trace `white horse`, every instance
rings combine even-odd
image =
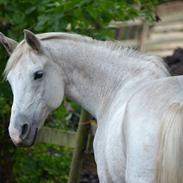
[[[98,127],[94,142],[94,151],[100,183],[183,183],[183,77],[169,77],[169,73],[160,58],[144,54],[125,48],[120,47],[110,42],[103,42],[94,40],[90,38],[74,34],[62,33],[47,33],[36,35],[29,31],[25,31],[25,39],[19,44],[1,34],[0,40],[10,54],[10,58],[5,69],[5,74],[11,86],[14,97],[9,128],[9,134],[15,145],[29,146],[33,144],[37,131],[43,124],[48,114],[60,105],[65,95],[78,102],[96,118],[98,123]]]

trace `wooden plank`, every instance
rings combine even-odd
[[[163,32],[163,33],[167,32],[178,31],[183,31],[183,21],[179,21],[177,22],[173,22],[170,24],[168,23],[164,25],[158,25],[158,24],[152,28],[151,29],[151,33],[158,33]]]
[[[176,0],[178,1],[172,1],[171,3],[171,1],[163,3],[162,3],[156,7],[156,13],[161,17],[166,17],[168,15],[177,14],[178,12],[182,12],[183,8],[183,2],[180,0]]]
[[[76,142],[76,132],[65,132],[61,130],[47,127],[43,127],[39,132],[36,141],[36,143],[43,143],[50,144],[54,144],[62,146],[66,146],[71,148],[75,148]]]
[[[183,37],[176,38],[172,37],[174,38],[168,38],[167,36],[167,39],[160,39],[162,38],[155,40],[147,39],[145,43],[146,44],[155,44],[153,45],[160,44],[169,44],[170,42],[177,43],[183,43]]]
[[[182,32],[176,31],[178,32],[173,32],[159,33],[151,33],[151,34],[149,39],[153,41],[158,40],[162,40],[160,41],[164,40],[175,39],[179,39],[183,38],[183,32]]]
[[[146,52],[154,55],[157,55],[161,57],[165,57],[173,54],[174,51],[172,50],[166,50],[162,51],[148,51]]]
[[[145,51],[146,47],[145,48],[144,44],[147,39],[149,32],[149,27],[144,21],[141,34],[138,41],[138,49],[141,51]]]
[[[156,50],[160,50],[158,51],[165,50],[173,50],[177,48],[178,47],[183,47],[183,42],[172,42],[170,41],[169,43],[165,42],[167,43],[163,43],[159,42],[159,44],[144,44],[144,45],[147,51],[148,50],[154,51]]]
[[[111,28],[121,28],[135,26],[136,26],[140,25],[138,26],[142,25],[142,21],[139,19],[134,19],[136,20],[122,21],[112,21],[109,25],[108,27]]]
[[[160,17],[161,19],[162,20],[154,25],[164,25],[168,23],[170,24],[176,22],[181,22],[183,19],[183,11],[178,12],[173,14],[169,14],[171,15],[166,14],[166,16],[162,16]]]
[[[138,45],[138,40],[136,39],[127,39],[129,40],[124,40],[116,41],[116,43],[115,44],[127,47],[137,47]]]

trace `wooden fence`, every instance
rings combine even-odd
[[[156,23],[152,25],[148,25],[143,22],[139,20],[132,21],[126,22],[113,22],[110,24],[110,28],[112,28],[116,30],[116,34],[118,39],[121,40],[122,45],[132,47],[138,48],[141,44],[143,48],[141,50],[155,54],[163,57],[165,56],[172,55],[173,51],[177,48],[179,47],[183,47],[183,1],[182,3],[182,11],[178,12],[168,15],[164,15],[161,17],[161,21]]]

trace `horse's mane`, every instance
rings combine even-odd
[[[35,35],[42,41],[57,39],[56,40],[60,39],[63,40],[68,40],[76,42],[80,42],[97,46],[103,47],[115,52],[120,56],[118,57],[128,57],[135,58],[135,61],[138,57],[140,61],[149,62],[147,61],[152,62],[159,68],[163,70],[167,73],[168,73],[168,71],[165,65],[160,57],[154,55],[146,54],[140,52],[134,49],[128,47],[124,47],[121,41],[100,41],[87,36],[80,35],[75,33],[69,33],[56,32],[52,32],[48,33],[44,33]],[[27,44],[25,44],[25,40],[24,40],[19,43],[17,47],[13,53],[13,55],[9,60],[7,64],[4,73],[6,77],[7,75],[12,68],[16,65],[22,55],[30,51],[32,51],[31,50]]]

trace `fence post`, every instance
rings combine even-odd
[[[68,183],[77,183],[79,182],[80,174],[81,167],[83,158],[84,156],[84,152],[86,148],[88,137],[89,132],[90,128],[90,120],[89,122],[90,117],[89,113],[82,109],[80,117],[80,119],[77,133],[76,146],[73,155],[71,164],[71,168],[70,170]]]
[[[149,27],[147,23],[143,22],[142,26],[142,30],[140,36],[139,37],[139,41],[138,39],[139,43],[138,44],[140,52],[141,51],[145,51],[145,49],[144,44],[148,36],[149,31]]]

